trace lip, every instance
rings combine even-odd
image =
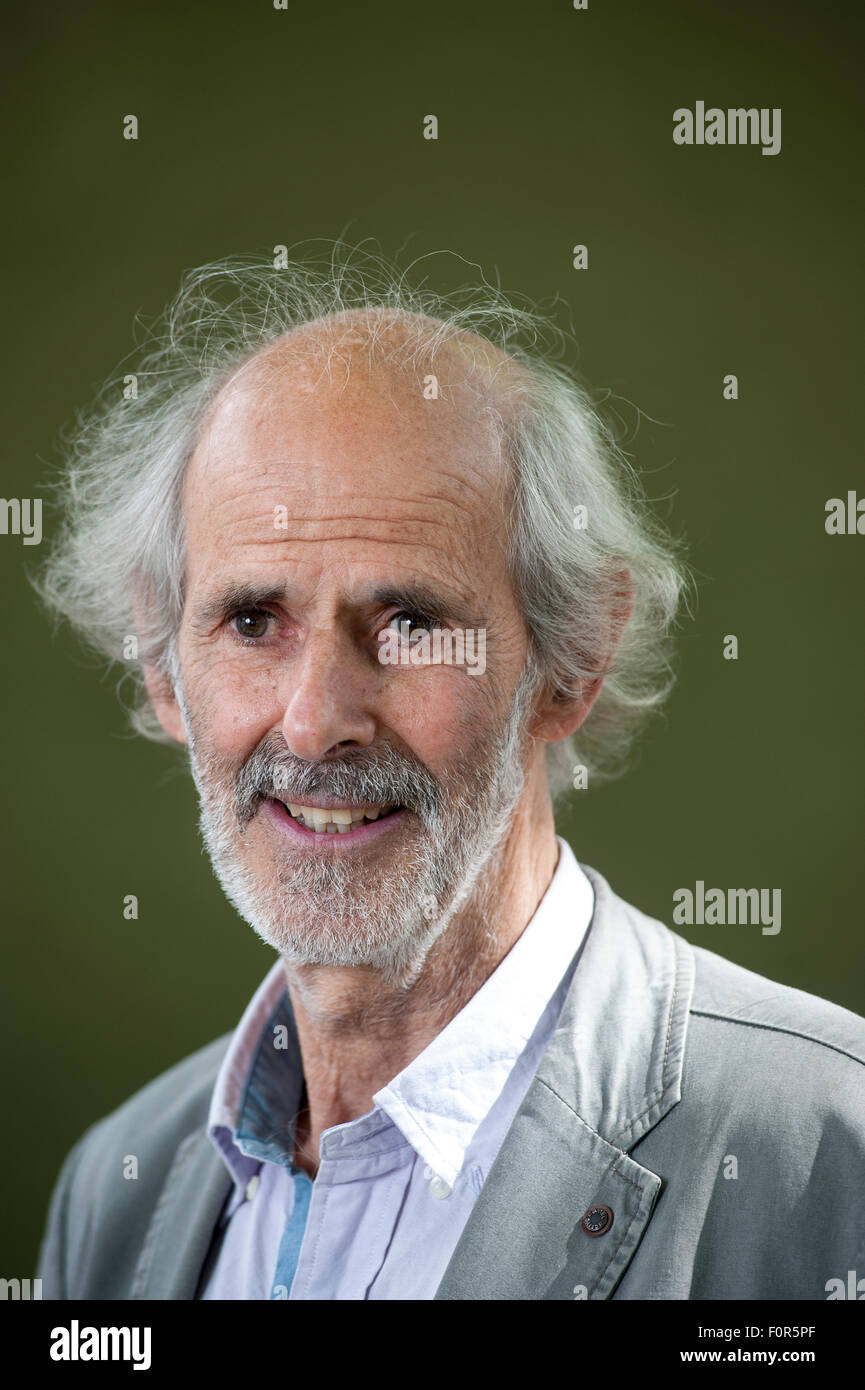
[[[316,832],[302,825],[293,818],[281,801],[269,798],[263,802],[263,810],[277,830],[299,848],[311,853],[347,853],[386,835],[403,824],[410,813],[406,808],[402,808],[383,818],[362,824],[342,834]]]

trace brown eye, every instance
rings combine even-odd
[[[395,624],[400,636],[403,641],[409,641],[417,630],[430,632],[434,626],[434,620],[426,615],[416,611],[403,610],[393,615],[386,626],[390,627]]]
[[[231,621],[235,630],[240,637],[257,638],[266,636],[269,614],[258,611],[235,614]]]

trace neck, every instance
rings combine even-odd
[[[418,976],[405,989],[384,983],[380,972],[371,968],[284,965],[304,1066],[305,1094],[295,1131],[295,1164],[314,1176],[318,1166],[318,1145],[321,1134],[333,1125],[346,1123],[370,1111],[375,1094],[405,1068],[462,1009],[498,966],[531,919],[553,876],[558,852],[549,795],[520,801],[508,835],[492,859],[470,899],[434,943]]]

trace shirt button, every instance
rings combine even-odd
[[[260,1180],[259,1175],[256,1174],[251,1177],[246,1186],[245,1193],[246,1199],[251,1201],[256,1195],[259,1185]]]
[[[600,1237],[610,1229],[613,1222],[613,1212],[609,1207],[601,1205],[593,1205],[582,1215],[581,1226],[584,1233],[591,1237]]]
[[[452,1190],[448,1183],[442,1178],[438,1176],[434,1176],[429,1183],[429,1190],[431,1195],[437,1199],[444,1199],[450,1196]]]

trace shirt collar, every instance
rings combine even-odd
[[[594,894],[569,845],[558,836],[559,858],[553,877],[532,918],[504,959],[461,1011],[401,1073],[374,1095],[374,1101],[391,1118],[424,1161],[451,1186],[463,1165],[470,1142],[501,1092],[580,947],[592,915]]]
[[[276,1113],[287,1117],[296,1115],[302,1089],[302,1065],[293,1017],[289,1004],[282,959],[278,958],[250,1001],[236,1029],[222,1062],[213,1091],[207,1125],[208,1135],[237,1183],[244,1185],[259,1168],[262,1157],[273,1157],[283,1162],[285,1154],[250,1154],[242,1136],[252,1128],[247,1113],[247,1099],[259,1113],[266,1096],[253,1084],[258,1076],[267,1082],[267,1093],[278,1101]]]
[[[566,841],[557,836],[559,855],[554,875],[532,918],[498,967],[458,1014],[410,1064],[372,1098],[426,1163],[451,1186],[464,1163],[469,1144],[502,1090],[581,945],[594,909],[593,889]],[[294,1121],[302,1090],[302,1063],[280,958],[265,978],[241,1018],[218,1074],[208,1118],[208,1134],[236,1181],[244,1185],[265,1159],[290,1165]]]

